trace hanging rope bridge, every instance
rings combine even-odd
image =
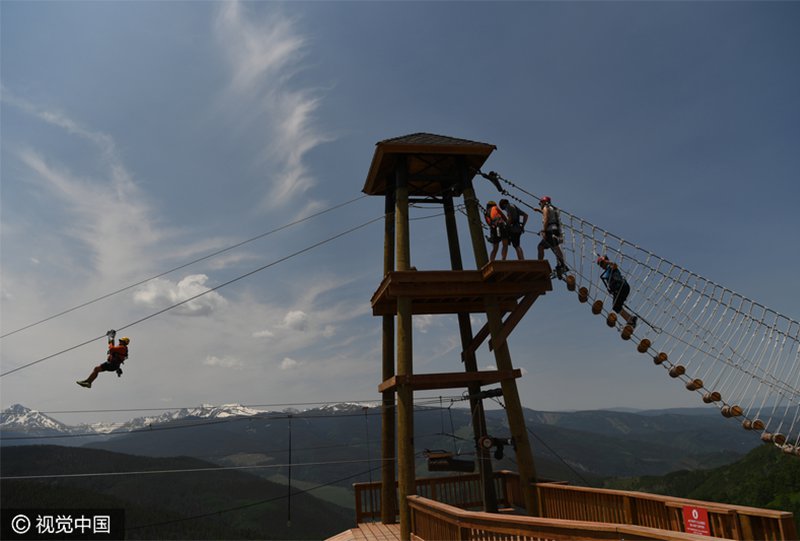
[[[761,441],[774,444],[788,454],[800,455],[800,323],[652,253],[560,208],[562,238],[561,247],[568,270],[561,278],[568,290],[576,292],[580,302],[589,303],[594,314],[605,316],[607,325],[633,344],[639,353],[647,354],[673,378],[683,383],[687,390],[698,393],[705,403],[716,405],[724,417],[740,420],[744,429],[760,432]],[[619,268],[629,286],[630,292],[618,317],[612,306],[615,302],[601,278],[603,270],[598,264],[599,256],[605,256]],[[539,208],[510,193],[499,184],[498,180],[530,197],[539,198],[496,174],[484,175],[507,197],[533,209]]]

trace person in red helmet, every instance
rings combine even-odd
[[[557,257],[556,274],[559,279],[569,270],[564,259],[563,253],[559,246],[561,239],[561,226],[559,212],[551,203],[551,198],[547,196],[543,196],[540,200],[539,204],[540,208],[535,210],[542,213],[542,229],[540,234],[542,238],[537,247],[539,260],[544,260],[544,251],[549,247]]]
[[[604,270],[600,277],[613,299],[613,311],[619,314],[631,327],[635,328],[638,318],[632,315],[624,308],[624,304],[630,292],[630,286],[615,263],[611,262],[607,256],[603,255],[598,257],[596,263]]]
[[[115,345],[116,330],[111,330],[107,332],[108,342],[107,361],[95,367],[89,377],[84,380],[80,380],[76,382],[80,386],[88,388],[92,388],[92,382],[96,379],[100,372],[107,371],[115,371],[119,378],[122,374],[121,364],[128,358],[128,346],[131,340],[127,337],[120,337],[118,345]]]

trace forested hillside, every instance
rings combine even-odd
[[[160,458],[133,456],[101,450],[51,446],[20,446],[2,449],[2,476],[44,476],[36,479],[2,479],[2,508],[124,508],[126,513],[126,539],[322,539],[351,527],[354,520],[352,511],[317,499],[310,493],[302,493],[295,487],[289,500],[287,487],[238,471],[182,472],[177,471],[218,467],[210,463],[186,457]],[[113,474],[86,477],[54,478],[46,475],[81,474],[103,472]]]
[[[737,462],[714,469],[691,471],[684,470],[657,477],[649,476],[609,480],[606,485],[611,488],[618,488],[663,494],[679,497],[774,509],[793,512],[800,532],[800,458],[783,453],[773,445],[764,445],[758,447]]]

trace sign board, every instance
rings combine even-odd
[[[686,506],[682,508],[682,512],[684,521],[684,528],[686,533],[696,534],[709,536],[711,535],[707,509],[693,506]]]

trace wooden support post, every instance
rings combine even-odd
[[[509,379],[501,382],[511,434],[516,444],[516,454],[526,509],[529,515],[538,516],[539,512],[538,494],[535,489],[537,477],[520,398],[515,380]],[[463,192],[475,259],[477,267],[481,268],[488,262],[488,258],[475,191],[469,178],[465,172],[461,175],[465,179]],[[487,320],[492,340],[495,346],[494,353],[498,370],[513,370],[509,348],[506,341],[502,339],[503,326],[502,313],[498,307],[496,299],[487,296],[486,301]]]
[[[497,512],[497,499],[495,490],[490,452],[478,444],[479,438],[488,434],[482,400],[476,398],[470,398],[471,417],[473,425],[474,443],[477,454],[483,499],[483,511],[488,512]],[[445,220],[452,270],[463,270],[463,265],[452,196],[446,195],[444,199]],[[469,313],[459,313],[457,315],[462,346],[464,353],[463,360],[466,372],[477,372],[478,368],[474,350],[468,351],[473,339]],[[481,388],[479,384],[472,384],[468,386],[469,396],[474,397],[480,392]]]
[[[393,389],[382,392],[381,475],[382,482],[381,489],[381,519],[384,524],[392,524],[396,522],[397,501],[396,478],[395,472],[396,466],[396,434],[395,393]],[[395,269],[395,195],[393,189],[388,189],[385,198],[384,264],[384,276]],[[383,382],[395,375],[394,334],[394,315],[384,315],[382,319],[382,372]]]
[[[398,478],[400,533],[402,541],[409,541],[411,534],[411,515],[407,496],[416,494],[415,479],[415,457],[413,436],[414,432],[413,405],[413,388],[406,383],[397,386],[398,460]],[[411,266],[410,255],[407,172],[405,158],[397,161],[395,213],[396,217],[396,258],[397,270],[402,271],[409,270]],[[412,301],[410,297],[397,297],[397,375],[413,375],[412,324]]]

